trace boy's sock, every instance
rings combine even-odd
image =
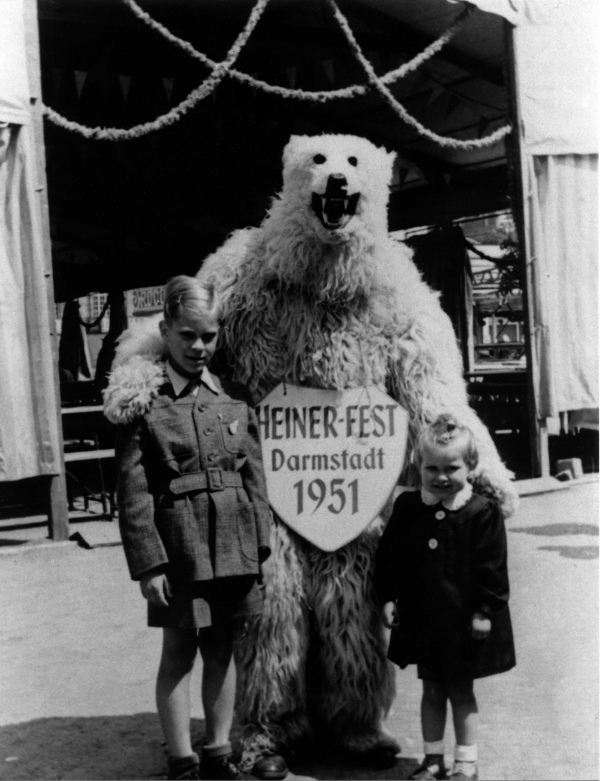
[[[442,740],[430,742],[431,741],[424,741],[424,755],[444,755],[444,740]]]
[[[219,745],[209,745],[203,744],[202,751],[203,757],[218,758],[218,757],[227,756],[232,753],[232,747],[230,742]]]

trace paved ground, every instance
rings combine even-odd
[[[86,549],[73,543],[43,543],[45,529],[0,530],[0,779],[153,779],[163,775],[164,755],[153,700],[153,682],[159,649],[159,633],[145,627],[145,608],[136,586],[129,581],[114,521],[72,525],[93,548]],[[598,779],[598,483],[571,484],[566,490],[523,497],[521,511],[509,524],[512,609],[517,645],[518,666],[509,673],[480,681],[477,686],[481,716],[480,771],[481,779]],[[398,674],[399,695],[386,726],[402,743],[403,753],[393,770],[376,773],[317,757],[293,768],[296,775],[322,779],[365,778],[406,779],[420,758],[419,684],[411,668]],[[196,701],[193,726],[198,741],[202,735],[202,713]],[[453,736],[450,728],[446,749],[451,755]]]

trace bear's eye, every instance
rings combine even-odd
[[[349,164],[355,167],[357,166],[358,162],[357,158],[354,156],[350,156],[348,159]]]
[[[317,164],[322,164],[326,161],[326,157],[322,154],[317,154],[313,157],[313,161]]]

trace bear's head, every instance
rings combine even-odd
[[[335,244],[345,241],[352,233],[366,230],[373,234],[387,234],[387,205],[395,155],[363,138],[349,135],[324,134],[317,136],[292,136],[283,153],[283,190],[281,196],[287,212],[292,212],[303,221],[305,231],[311,228],[322,241]]]

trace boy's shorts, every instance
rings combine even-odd
[[[261,614],[263,607],[263,588],[258,584],[256,575],[244,575],[204,581],[194,581],[187,583],[175,584],[173,598],[169,607],[163,607],[148,603],[148,626],[181,629],[199,629],[238,619],[242,620],[252,615]]]

